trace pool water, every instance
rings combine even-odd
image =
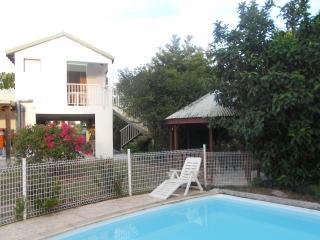
[[[62,234],[51,239],[78,240],[88,239],[93,240],[131,240],[135,239],[144,240],[148,239],[153,240],[204,240],[208,239],[227,240],[241,239],[250,240],[320,240],[320,212],[315,210],[309,210],[301,208],[291,207],[235,197],[220,195],[216,195],[165,206],[152,209],[92,225]]]

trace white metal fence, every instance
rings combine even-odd
[[[128,154],[112,159],[101,159],[89,158],[76,160],[28,164],[23,169],[23,165],[19,164],[0,169],[0,225],[7,224],[24,218],[24,213],[27,218],[51,212],[117,197],[149,192],[167,178],[167,172],[171,169],[181,169],[187,156],[198,156],[203,158],[199,179],[206,186],[245,185],[251,182],[252,160],[249,154],[244,152],[219,152],[207,153],[201,149],[190,150],[167,151],[144,153]],[[25,181],[22,180],[25,175]]]

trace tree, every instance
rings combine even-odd
[[[181,39],[174,35],[172,41],[163,48],[159,50],[149,63],[132,71],[126,69],[120,72],[120,80],[118,87],[122,95],[121,99],[127,112],[135,112],[147,126],[151,132],[152,137],[155,138],[155,143],[162,147],[166,146],[168,140],[167,135],[167,131],[162,125],[163,120],[169,115],[193,101],[211,90],[214,84],[214,76],[212,68],[210,66],[210,62],[206,57],[203,50],[191,43],[192,37],[187,37],[181,44]]]
[[[215,61],[217,74],[220,80],[219,85],[219,102],[225,106],[234,108],[238,114],[231,122],[226,120],[223,124],[228,125],[230,130],[244,138],[246,145],[262,163],[263,169],[275,183],[282,186],[297,187],[314,183],[319,183],[320,175],[320,141],[320,48],[319,42],[320,30],[320,19],[319,14],[311,18],[308,12],[308,1],[302,0],[292,0],[281,9],[282,16],[286,22],[287,30],[276,29],[270,15],[270,11],[273,6],[273,1],[268,1],[260,9],[254,0],[248,4],[244,3],[239,5],[239,25],[234,29],[230,30],[220,22],[215,23],[214,34],[214,41],[211,47],[211,53]]]
[[[6,89],[15,88],[15,77],[14,73],[7,73],[4,72],[0,73],[0,89]]]

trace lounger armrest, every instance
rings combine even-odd
[[[199,171],[191,171],[190,177],[195,179],[196,178],[198,177]]]
[[[180,175],[181,171],[182,170],[170,169],[168,173],[169,178],[171,179],[175,178],[179,178],[179,173]]]

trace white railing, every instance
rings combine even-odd
[[[107,97],[107,90],[100,85],[96,84],[80,84],[68,83],[67,86],[67,104],[71,106],[83,106],[102,105],[106,105]]]
[[[127,144],[132,140],[142,133],[132,124],[129,124],[120,130],[121,140],[121,148]]]
[[[118,107],[120,109],[124,108],[123,107],[123,106],[120,101],[120,92],[118,88],[114,87],[112,89],[112,98],[113,106]]]
[[[130,118],[130,120],[131,122],[140,123],[140,115],[138,111],[128,110],[125,106],[125,104],[122,99],[123,99],[122,93],[121,92],[118,88],[114,87],[112,89],[112,100],[113,106],[117,108],[118,112],[120,110],[122,114],[122,115],[126,115],[126,117]]]

